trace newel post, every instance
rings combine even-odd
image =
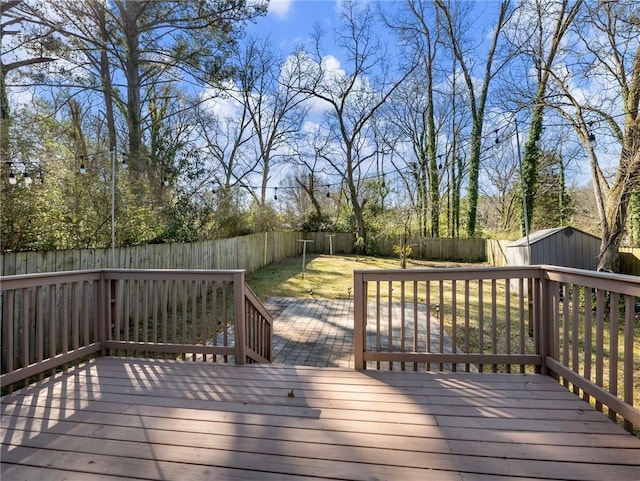
[[[537,301],[540,315],[538,316],[539,322],[538,334],[539,338],[537,342],[539,354],[541,357],[540,373],[547,375],[548,371],[546,360],[550,352],[551,320],[551,308],[550,283],[546,276],[545,270],[541,267],[539,280],[540,288],[538,291],[540,297]]]
[[[239,271],[234,273],[233,287],[234,295],[234,333],[235,355],[235,364],[245,364],[246,357],[245,350],[246,334],[245,295],[245,271]]]
[[[97,292],[98,296],[96,304],[97,309],[96,318],[97,321],[96,332],[97,341],[100,346],[100,356],[106,356],[107,325],[110,314],[111,304],[109,282],[106,278],[104,270],[101,270],[98,282],[98,287]]]
[[[361,371],[365,369],[364,357],[365,345],[365,304],[366,300],[365,295],[365,285],[362,272],[355,271],[354,274],[354,365],[355,369]]]

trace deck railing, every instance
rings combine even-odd
[[[272,318],[245,283],[245,272],[240,270],[93,270],[3,277],[0,283],[2,310],[2,388],[23,381],[27,384],[36,377],[55,372],[59,368],[95,355],[117,355],[151,357],[167,357],[216,362],[271,362]]]
[[[521,267],[385,270],[359,270],[354,272],[354,343],[356,368],[484,371],[495,372],[542,372],[554,376],[566,387],[615,419],[620,417],[628,430],[640,425],[640,412],[637,408],[640,398],[640,317],[636,311],[640,297],[640,278],[551,266]]]

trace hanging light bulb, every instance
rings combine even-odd
[[[278,200],[277,193],[277,187],[273,189],[275,189],[274,198],[274,200],[278,201],[276,200]]]
[[[498,136],[499,129],[496,129],[495,132],[496,137],[495,138],[495,144],[499,144],[500,142],[500,140]]]
[[[9,184],[14,185],[16,185],[17,181],[17,179],[14,172],[12,171],[10,171],[9,174]]]
[[[31,185],[32,181],[32,179],[28,171],[25,171],[23,175],[23,177],[24,181],[27,186]]]
[[[589,145],[592,149],[596,147],[596,139],[595,134],[591,133],[590,133],[588,137],[588,139]]]
[[[80,168],[79,170],[80,174],[85,175],[87,172],[86,167],[84,163],[82,163],[80,164]]]
[[[536,134],[536,135],[534,139],[534,143],[537,148],[541,147],[540,146],[540,133]]]
[[[128,167],[128,162],[126,157],[123,157],[122,164],[122,168],[126,170]]]
[[[163,185],[164,187],[168,187],[169,185],[169,180],[167,176],[164,176],[163,179]]]

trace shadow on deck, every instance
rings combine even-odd
[[[536,375],[366,371],[279,365],[242,366],[218,364],[102,357],[2,398],[2,479],[92,480],[245,479],[285,480],[304,479],[380,480],[524,480],[539,479],[572,480],[637,479],[640,472],[640,441],[577,398],[548,376]]]

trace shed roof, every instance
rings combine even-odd
[[[575,231],[599,240],[599,238],[591,234],[570,226],[563,226],[565,227],[560,227],[535,231],[529,234],[529,244],[533,244],[558,233],[564,231],[569,238]],[[527,239],[526,236],[508,245],[507,247],[521,247],[527,245]]]

